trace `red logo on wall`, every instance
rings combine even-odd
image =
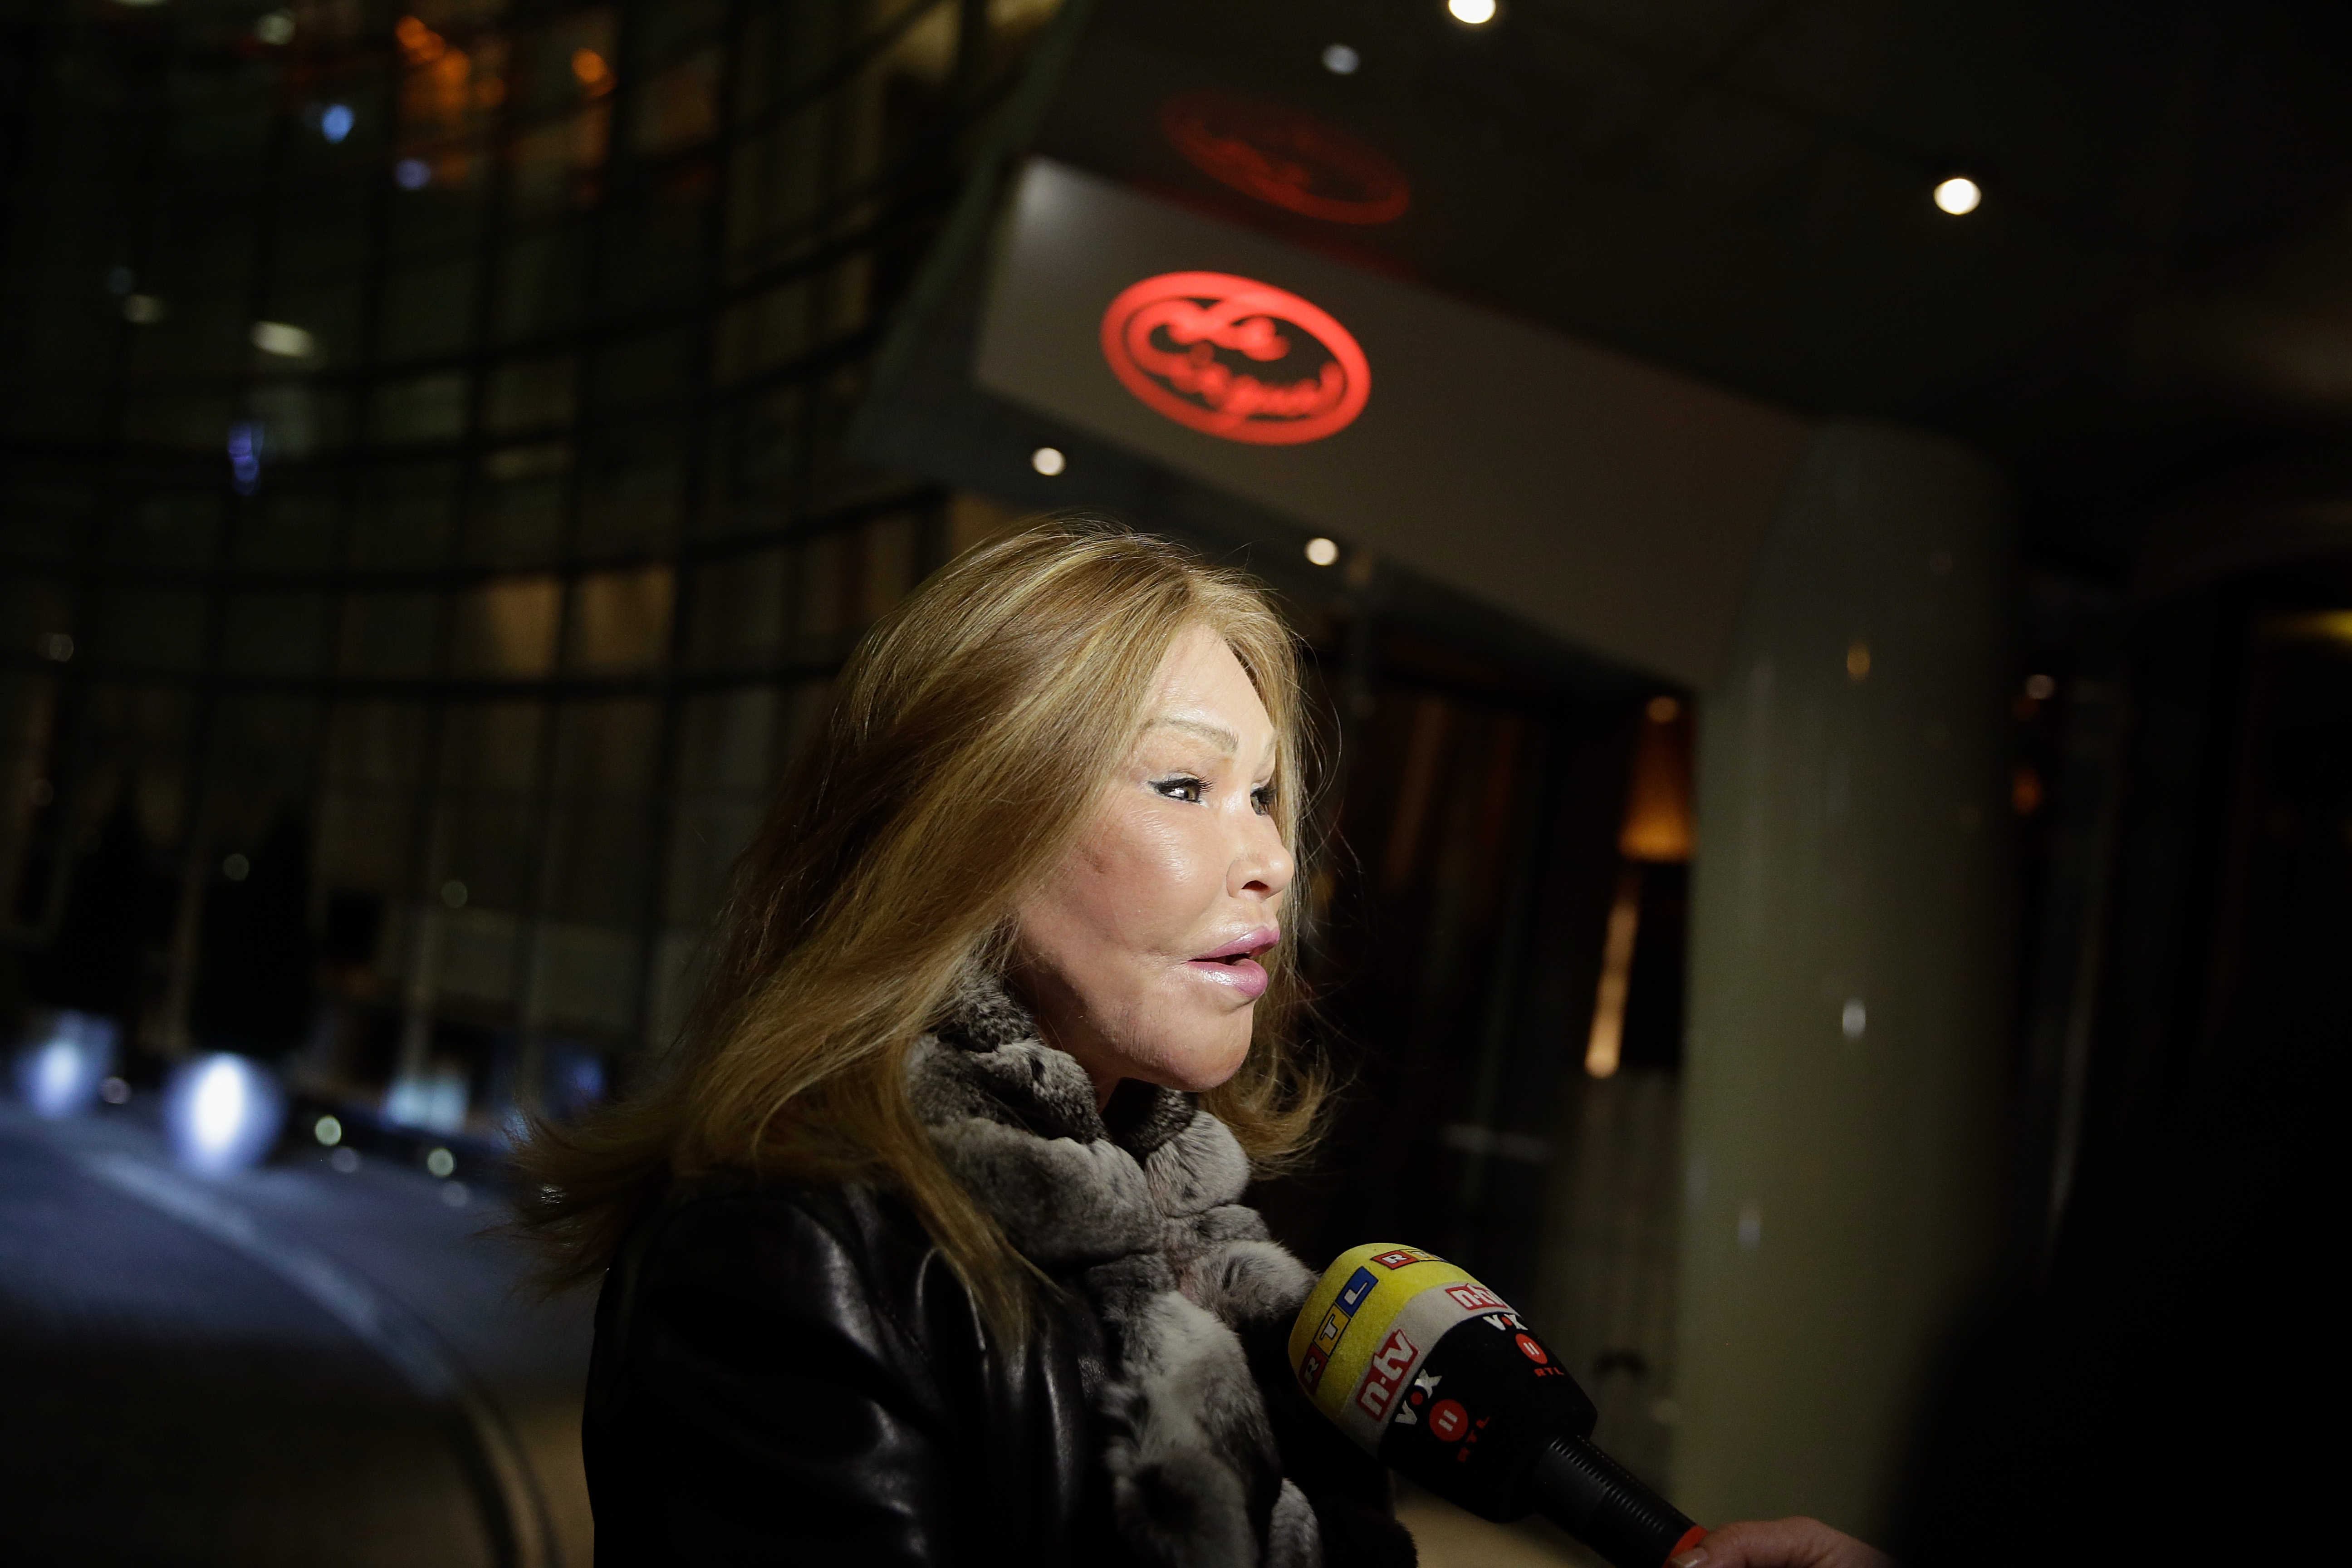
[[[1400,1331],[1393,1329],[1371,1361],[1354,1398],[1359,1407],[1376,1419],[1384,1416],[1416,1356],[1418,1348]]]
[[[1356,225],[1379,225],[1399,218],[1410,205],[1410,184],[1400,168],[1374,148],[1298,110],[1212,91],[1181,94],[1162,103],[1160,124],[1168,142],[1201,172],[1255,198],[1309,217]]]
[[[1249,279],[1214,272],[1176,272],[1148,279],[1121,291],[1103,315],[1101,348],[1113,373],[1145,405],[1180,424],[1212,436],[1251,444],[1286,445],[1319,440],[1351,424],[1366,405],[1370,381],[1368,362],[1353,336],[1330,315],[1294,294]]]

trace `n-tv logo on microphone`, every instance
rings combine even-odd
[[[1323,439],[1354,422],[1369,397],[1370,380],[1367,357],[1350,332],[1330,315],[1294,293],[1241,276],[1211,272],[1174,272],[1131,284],[1112,301],[1100,321],[1100,346],[1109,368],[1132,395],[1154,411],[1189,428],[1225,439],[1254,445],[1295,445]]]
[[[1357,1406],[1376,1420],[1384,1418],[1419,1352],[1412,1342],[1400,1330],[1392,1330],[1378,1352],[1373,1356],[1354,1398]]]

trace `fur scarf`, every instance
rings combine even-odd
[[[1090,1079],[1074,1058],[1040,1042],[1031,1017],[998,986],[970,988],[938,1033],[921,1038],[908,1060],[913,1104],[952,1169],[1030,1260],[1084,1300],[1103,1330],[1108,1363],[1091,1397],[1108,1436],[1106,1457],[1116,1529],[1138,1562],[1176,1568],[1319,1568],[1322,1555],[1315,1513],[1297,1485],[1285,1479],[1263,1398],[1247,1365],[1241,1333],[1290,1319],[1315,1277],[1269,1236],[1258,1213],[1238,1202],[1250,1176],[1247,1160],[1228,1129],[1187,1094],[1129,1082],[1114,1100],[1108,1124]]]

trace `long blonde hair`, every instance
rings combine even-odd
[[[1145,723],[1162,659],[1183,631],[1203,623],[1223,637],[1253,680],[1278,736],[1273,810],[1284,841],[1300,857],[1306,732],[1295,640],[1261,590],[1242,574],[1208,566],[1172,544],[1097,520],[1059,517],[967,553],[927,581],[866,635],[835,685],[828,721],[789,775],[762,829],[737,864],[701,994],[667,1068],[635,1095],[570,1127],[540,1122],[517,1158],[542,1195],[520,1218],[549,1244],[559,1279],[592,1279],[669,1182],[715,1169],[886,1186],[908,1202],[995,1327],[1016,1331],[1025,1318],[1028,1267],[940,1160],[908,1103],[904,1055],[973,975],[1002,973],[1013,909],[1068,849]],[[1299,997],[1292,942],[1271,952],[1252,1047],[1239,1074],[1203,1099],[1263,1167],[1295,1156],[1311,1139],[1328,1079],[1288,1038]]]

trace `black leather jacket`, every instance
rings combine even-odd
[[[1119,1562],[1087,1387],[1100,1356],[1099,1329],[1074,1298],[1045,1301],[1029,1344],[1006,1350],[984,1333],[975,1305],[910,1212],[894,1199],[859,1187],[767,1186],[719,1179],[676,1194],[635,1232],[602,1289],[583,1435],[600,1568],[815,1560],[868,1566],[1001,1563],[1049,1565]],[[1412,1543],[1390,1515],[1385,1472],[1328,1426],[1294,1387],[1279,1340],[1248,1347],[1288,1475],[1314,1505],[1331,1568],[1391,1568],[1413,1563]]]

